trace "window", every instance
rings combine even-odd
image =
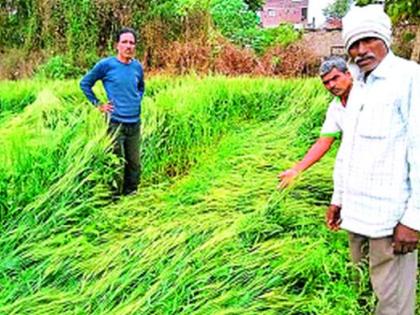
[[[276,16],[276,11],[272,9],[268,9],[268,16],[272,17]]]
[[[301,8],[301,21],[303,21],[307,20],[308,16],[308,8]]]

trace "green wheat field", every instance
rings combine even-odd
[[[353,269],[348,260],[346,232],[332,233],[324,226],[324,214],[332,192],[332,171],[337,146],[319,163],[300,177],[294,186],[280,192],[276,190],[277,174],[301,158],[318,135],[330,97],[317,79],[284,80],[260,78],[195,77],[157,77],[148,79],[142,114],[142,182],[139,194],[113,201],[109,195],[121,163],[110,151],[111,140],[106,133],[106,119],[86,101],[78,87],[78,81],[26,81],[0,82],[0,315],[87,314],[121,315],[136,314],[286,314],[357,314],[370,314],[375,301],[369,287],[366,271]],[[355,276],[363,278],[360,287],[351,283]],[[103,96],[101,86],[96,91]]]

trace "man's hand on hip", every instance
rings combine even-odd
[[[398,223],[394,230],[393,241],[394,254],[405,254],[413,251],[417,248],[417,244],[419,239],[419,232],[408,227],[400,223]]]
[[[328,228],[333,231],[338,231],[340,227],[341,221],[341,214],[340,216],[341,210],[341,206],[333,205],[333,204],[328,207],[326,214],[326,223]]]
[[[113,110],[113,106],[111,102],[109,102],[98,106],[98,108],[101,112],[106,113],[112,112]]]

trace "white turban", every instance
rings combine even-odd
[[[390,47],[392,30],[391,29],[391,21],[387,14],[384,11],[382,5],[368,5],[363,7],[353,6],[343,19],[343,32],[342,34],[346,50],[348,51],[351,45],[355,42],[363,38],[372,37],[378,38],[382,40],[388,48]]]

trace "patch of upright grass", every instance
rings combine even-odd
[[[39,87],[31,81],[8,81],[0,83],[0,123],[13,113],[19,112],[26,106],[34,101],[36,97]]]

